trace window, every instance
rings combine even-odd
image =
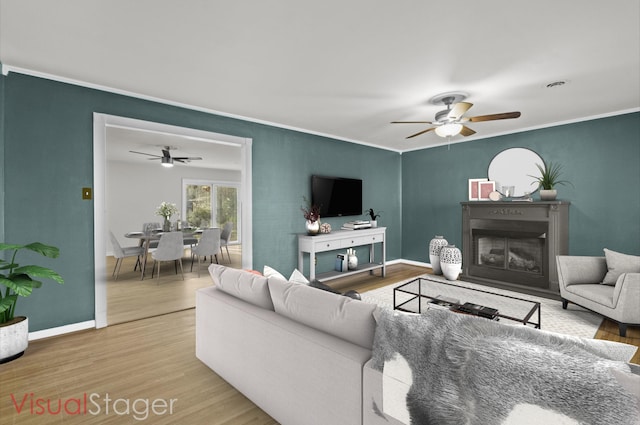
[[[201,228],[218,227],[222,228],[226,222],[233,222],[231,237],[229,243],[237,243],[240,239],[239,230],[240,226],[239,209],[239,185],[234,183],[184,179],[183,184],[183,195],[182,216],[189,226]]]

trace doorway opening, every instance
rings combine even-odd
[[[109,135],[124,131],[129,131],[137,135],[151,135],[163,146],[167,138],[180,137],[201,143],[209,149],[214,144],[222,149],[234,149],[239,151],[239,177],[234,187],[236,191],[235,205],[236,213],[236,243],[241,249],[241,267],[252,268],[252,248],[251,163],[251,139],[152,122],[104,114],[94,113],[94,243],[95,265],[95,315],[96,327],[100,328],[108,325],[107,314],[107,277],[111,275],[112,269],[107,267],[107,257],[111,246],[108,241],[109,229],[115,226],[114,233],[120,238],[124,238],[124,234],[141,226],[143,220],[153,214],[154,205],[139,205],[144,196],[139,190],[135,195],[136,199],[127,209],[129,215],[142,214],[137,218],[126,225],[112,219],[113,209],[110,209],[107,194],[113,192],[113,187],[106,188],[112,184],[108,181],[107,150],[110,141]],[[144,179],[145,175],[143,168],[151,166],[151,161],[140,165],[142,171],[140,178]],[[143,155],[136,155],[139,161],[149,161]],[[176,204],[184,203],[179,199],[175,199]],[[155,181],[148,181],[152,186]]]

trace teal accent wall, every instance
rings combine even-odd
[[[67,281],[62,287],[50,281],[28,298],[19,300],[17,314],[29,315],[31,332],[94,319],[93,202],[81,200],[81,187],[93,186],[93,112],[97,112],[253,138],[253,254],[255,270],[269,264],[287,276],[297,264],[297,234],[305,231],[301,209],[303,196],[310,197],[310,175],[319,174],[363,179],[363,207],[383,211],[379,223],[387,228],[387,259],[428,260],[427,242],[436,234],[442,234],[455,244],[461,244],[460,201],[467,200],[467,178],[485,177],[489,162],[496,153],[510,147],[526,147],[537,151],[544,159],[562,162],[566,178],[576,186],[560,187],[560,197],[571,201],[570,252],[577,255],[600,255],[603,247],[640,255],[640,113],[613,117],[412,152],[403,154],[237,119],[230,118],[15,73],[0,78],[0,240],[17,243],[40,241],[58,246],[62,253],[57,261],[24,256],[23,262],[35,260],[60,272]],[[327,254],[318,256],[318,269],[332,268],[334,255]],[[345,218],[322,219],[338,229]]]
[[[400,258],[401,248],[400,157],[397,153],[270,126],[206,113],[15,73],[0,77],[4,103],[4,148],[3,172],[5,195],[4,209],[5,240],[14,243],[42,242],[58,246],[62,253],[56,261],[24,255],[23,261],[37,260],[59,272],[67,281],[61,286],[49,281],[31,296],[18,301],[17,314],[30,316],[30,332],[94,319],[93,201],[81,200],[81,187],[93,186],[93,113],[97,112],[205,130],[253,139],[253,244],[254,268],[260,269],[267,263],[288,276],[297,264],[297,248],[296,233],[304,232],[304,220],[300,210],[303,196],[310,197],[310,176],[315,173],[360,178],[364,181],[363,205],[385,211],[380,224],[388,227],[387,258]],[[336,227],[349,218],[326,220]],[[320,258],[319,267],[329,260]]]
[[[487,177],[487,168],[492,158],[504,149],[515,147],[529,148],[538,153],[544,160],[557,162],[563,165],[563,179],[569,180],[573,185],[558,186],[559,199],[571,201],[570,212],[569,253],[573,255],[603,255],[603,247],[631,254],[640,254],[640,112],[524,132],[406,153],[402,154],[403,225],[402,258],[428,262],[428,243],[434,235],[444,235],[449,242],[461,246],[461,202],[468,199],[468,179]]]

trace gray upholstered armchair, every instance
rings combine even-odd
[[[611,276],[605,257],[573,256],[557,256],[557,262],[559,285],[564,309],[566,309],[569,301],[618,322],[620,336],[626,336],[626,329],[628,325],[640,325],[640,273],[631,272],[621,273]],[[609,281],[609,284],[603,283]]]

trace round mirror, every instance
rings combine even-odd
[[[526,148],[511,148],[498,153],[491,161],[488,168],[488,179],[496,182],[496,190],[504,196],[511,197],[522,197],[529,193],[534,193],[538,188],[537,184],[532,184],[535,180],[533,176],[537,176],[541,174],[536,165],[539,164],[544,167],[544,162],[540,156],[535,152]]]

